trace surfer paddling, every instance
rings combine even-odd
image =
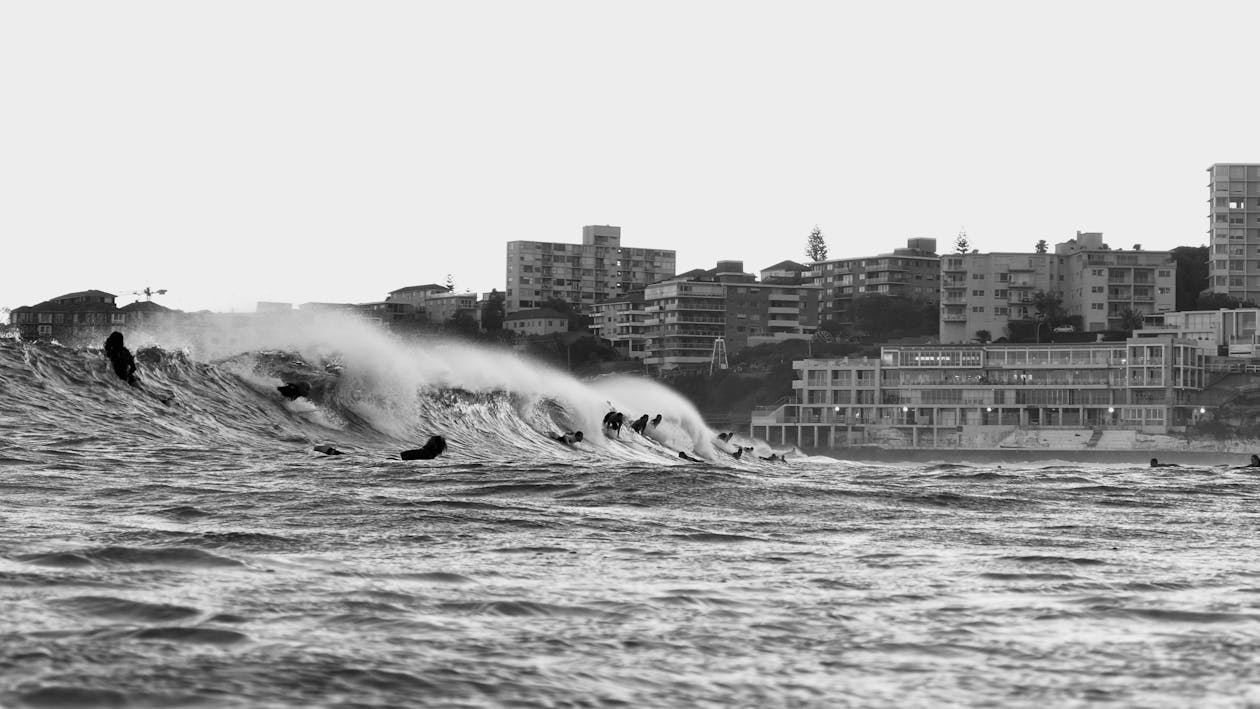
[[[567,433],[554,437],[556,440],[566,445],[572,446],[576,443],[582,441],[584,436],[582,431],[576,431],[572,433]]]

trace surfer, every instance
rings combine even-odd
[[[738,446],[734,453],[732,453],[733,457],[737,460],[741,459],[744,449]]]
[[[114,331],[107,338],[104,344],[105,354],[110,361],[116,375],[133,387],[138,386],[138,381],[135,374],[137,368],[132,354],[124,345],[124,338],[121,332]]]
[[[702,462],[701,460],[688,455],[685,451],[679,451],[679,458],[692,462]]]
[[[401,452],[400,456],[402,460],[427,460],[435,458],[444,452],[447,448],[447,444],[444,438],[439,435],[434,435],[428,440],[424,446],[418,449],[406,450]]]
[[[300,397],[305,397],[309,396],[310,390],[310,383],[301,381],[294,383],[286,383],[280,386],[276,387],[283,397],[290,400],[294,400]]]
[[[662,420],[662,415],[658,413],[651,421],[652,428],[658,427]]]
[[[1250,462],[1241,466],[1236,466],[1230,469],[1243,469],[1260,468],[1260,455],[1252,454],[1250,457]]]
[[[608,429],[616,431],[618,438],[624,421],[624,415],[621,413],[614,410],[606,414],[603,420],[603,425]]]
[[[577,442],[581,442],[583,439],[583,431],[576,431],[572,433],[566,433],[555,437],[555,440],[570,446]]]
[[[649,416],[645,414],[631,424],[632,430],[642,436],[649,422]]]
[[[312,449],[323,454],[332,456],[345,454],[343,452],[330,445],[317,445]]]
[[[1175,467],[1182,467],[1178,464],[1162,463],[1158,462],[1158,461],[1156,458],[1150,459],[1150,468]]]

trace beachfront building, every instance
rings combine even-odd
[[[1120,447],[1137,432],[1162,433],[1181,430],[1205,412],[1199,394],[1206,384],[1207,359],[1194,342],[1165,335],[1114,342],[1067,344],[986,344],[883,347],[880,358],[812,359],[794,362],[798,377],[792,403],[754,410],[750,433],[774,444],[827,448],[869,444],[912,448]]]
[[[20,336],[27,339],[56,339],[67,344],[76,343],[80,340],[99,338],[102,342],[112,326],[124,325],[125,315],[118,311],[115,302],[116,296],[99,290],[88,290],[63,295],[34,305],[15,308],[10,312],[10,324],[17,327]]]
[[[1218,163],[1209,167],[1209,232],[1211,248],[1209,260],[1209,286],[1213,292],[1223,293],[1241,300],[1260,302],[1260,164],[1248,163]]]
[[[1260,321],[1260,309],[1251,308],[1198,311],[1184,311],[1160,313],[1148,318],[1142,329],[1134,332],[1134,337],[1152,337],[1160,335],[1173,335],[1179,338],[1195,341],[1204,354],[1210,356],[1224,355],[1236,358],[1255,358],[1260,356],[1260,333],[1257,326]]]
[[[850,327],[853,323],[851,309],[853,298],[866,294],[874,294],[904,297],[924,302],[936,302],[940,294],[941,258],[936,252],[936,238],[910,238],[906,247],[896,249],[890,254],[855,258],[835,259],[811,263],[808,273],[814,284],[822,288],[822,317]]]
[[[787,276],[772,276],[772,282],[759,282],[756,275],[743,271],[743,261],[723,260],[712,269],[694,269],[665,282],[650,285],[644,292],[644,333],[647,339],[644,362],[665,369],[705,367],[711,364],[717,339],[722,338],[727,353],[731,354],[746,347],[812,337],[818,326],[822,287]]]
[[[593,305],[590,330],[597,337],[607,341],[623,357],[634,359],[642,359],[646,357],[647,349],[646,319],[644,291],[638,290],[602,301]]]
[[[550,298],[560,299],[583,311],[590,310],[596,303],[636,290],[642,290],[649,284],[669,278],[675,275],[676,251],[669,249],[622,247],[620,226],[584,226],[581,244],[528,241],[508,241],[507,249],[505,305],[507,313],[544,306]]]
[[[1112,249],[1103,242],[1101,233],[1077,232],[1076,237],[1055,245],[1054,253],[975,253],[942,256],[940,342],[965,343],[978,339],[977,333],[987,331],[994,340],[1006,335],[1011,321],[1032,321],[1036,340],[1051,338],[1052,324],[1040,321],[1032,300],[1035,292],[1059,292],[1063,309],[1073,328],[1085,332],[1128,329],[1129,319],[1175,310],[1175,265],[1171,252]]]

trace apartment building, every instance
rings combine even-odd
[[[1032,318],[1032,295],[1036,290],[1049,291],[1055,287],[1052,257],[1047,254],[989,253],[985,254],[954,254],[941,257],[941,292],[940,341],[944,343],[963,343],[971,341],[982,331],[989,332],[991,340],[1002,337],[1009,321]]]
[[[621,356],[636,359],[642,359],[647,356],[647,331],[644,290],[638,290],[596,303],[593,307],[590,329],[595,336],[608,341]]]
[[[905,297],[926,302],[936,302],[940,295],[940,256],[936,254],[936,238],[910,238],[906,247],[896,249],[890,254],[867,257],[828,260],[812,263],[809,273],[815,284],[823,288],[823,318],[852,326],[851,304],[854,297],[866,294],[876,294]]]
[[[750,346],[812,337],[819,323],[822,288],[811,283],[791,283],[792,276],[773,276],[771,282],[759,282],[754,274],[745,272],[741,261],[718,261],[715,269],[690,271],[666,282],[650,285],[644,292],[645,363],[667,369],[705,366],[710,363],[716,339],[723,338],[728,354]],[[774,271],[780,264],[767,270]]]
[[[987,331],[993,339],[1004,336],[1011,321],[1038,321],[1031,299],[1036,291],[1059,291],[1065,312],[1086,332],[1124,329],[1127,312],[1142,316],[1175,310],[1176,267],[1171,252],[1113,249],[1103,242],[1103,234],[1078,232],[1075,238],[1055,245],[1054,254],[1017,253],[957,254],[942,257],[940,340],[945,343],[965,343],[976,339],[978,331]],[[1038,326],[1033,329],[1037,336],[1050,338],[1051,332]]]
[[[1211,248],[1209,264],[1209,285],[1214,292],[1223,293],[1241,300],[1260,302],[1260,164],[1246,163],[1218,163],[1209,167],[1209,233]]]
[[[550,297],[564,300],[580,310],[590,310],[595,303],[637,290],[675,275],[676,254],[674,250],[622,246],[620,226],[584,226],[581,244],[511,240],[507,245],[505,306],[507,313],[544,306]]]
[[[1111,431],[1158,433],[1180,430],[1206,412],[1198,394],[1206,384],[1207,361],[1194,342],[1165,335],[1115,342],[1067,344],[1020,344],[884,346],[880,358],[810,359],[792,363],[798,374],[792,403],[754,410],[750,433],[774,444],[822,448],[869,444],[922,448],[1009,448],[1028,431],[1056,432],[1064,447],[1105,447],[1105,434]]]
[[[710,364],[715,341],[725,335],[726,315],[726,292],[723,283],[694,280],[673,280],[650,285],[644,291],[644,302],[646,339],[644,364],[664,369],[697,368]]]

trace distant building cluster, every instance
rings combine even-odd
[[[620,226],[584,225],[580,243],[512,240],[506,243],[506,270],[500,310],[494,325],[524,337],[541,337],[566,331],[586,315],[591,331],[625,356],[663,370],[709,366],[719,351],[733,353],[749,346],[812,337],[826,323],[829,331],[861,335],[853,304],[865,296],[893,296],[939,312],[938,341],[965,344],[980,339],[1001,339],[1015,324],[1032,322],[1037,338],[1052,336],[1050,325],[1042,322],[1037,294],[1054,293],[1073,331],[1113,331],[1176,309],[1176,269],[1170,252],[1112,249],[1099,233],[1079,232],[1068,241],[1027,253],[974,251],[940,255],[935,238],[909,238],[905,247],[874,255],[829,259],[803,264],[788,260],[749,274],[739,260],[718,261],[714,268],[677,272],[675,250],[624,245]],[[1239,298],[1260,298],[1260,165],[1220,164],[1211,166],[1211,287]],[[295,307],[300,312],[349,312],[389,328],[445,325],[455,319],[479,328],[490,294],[459,293],[449,286],[432,283],[392,289],[383,300],[363,303],[304,303]],[[14,310],[10,319],[24,337],[66,338],[105,324],[123,326],[153,317],[170,317],[161,306],[147,301],[116,309],[111,294],[89,290]],[[295,310],[290,303],[259,302],[258,313],[279,313]]]

